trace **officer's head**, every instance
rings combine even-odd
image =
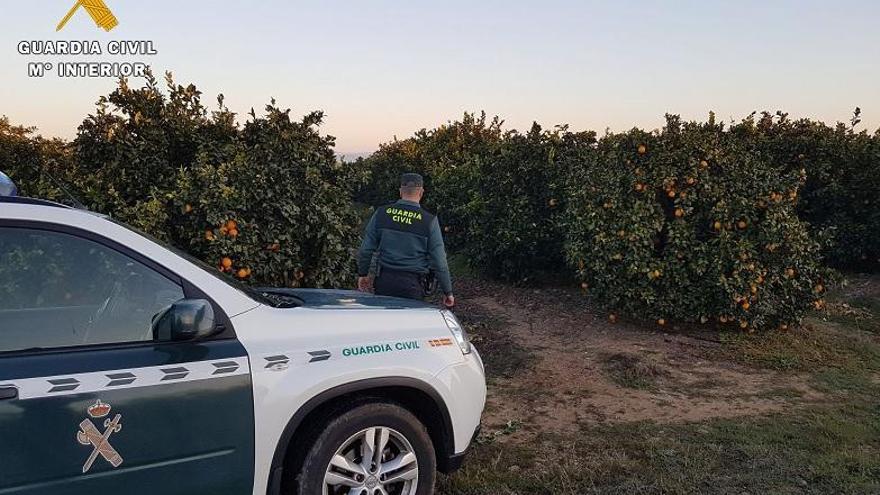
[[[421,175],[414,173],[405,173],[401,176],[400,187],[400,195],[402,199],[419,202],[424,194],[423,179]]]

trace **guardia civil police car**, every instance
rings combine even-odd
[[[186,256],[115,221],[83,210],[27,198],[0,197],[0,494],[185,495],[197,494],[407,495],[432,493],[436,470],[447,472],[457,468],[478,427],[485,400],[485,382],[481,360],[453,314],[418,302],[336,290],[256,290],[238,285]]]

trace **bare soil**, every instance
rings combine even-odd
[[[657,326],[655,331],[623,321],[611,323],[606,316],[591,308],[580,291],[561,288],[517,288],[477,279],[459,281],[460,302],[457,312],[474,335],[474,342],[485,359],[490,385],[484,422],[488,432],[505,431],[498,441],[523,441],[540,434],[569,434],[597,424],[649,421],[660,423],[695,422],[709,419],[765,414],[822,402],[827,398],[810,385],[809,375],[752,368],[726,360],[718,350],[717,332]]]

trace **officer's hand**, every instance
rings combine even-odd
[[[364,277],[358,277],[358,290],[364,292],[370,292],[372,289],[372,282],[371,277],[368,276]]]
[[[454,295],[450,294],[444,296],[443,301],[444,305],[448,308],[453,308],[455,304],[455,299]]]

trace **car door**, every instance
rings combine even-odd
[[[214,338],[191,342],[157,341],[151,329],[152,318],[176,301],[186,298],[210,299],[197,288],[124,246],[84,231],[54,225],[0,220],[0,494],[92,494],[99,493],[150,494],[251,494],[253,479],[253,400],[247,356],[222,308],[214,307],[220,327]]]

